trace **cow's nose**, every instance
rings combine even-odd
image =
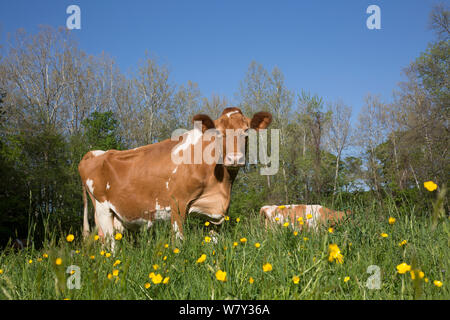
[[[225,166],[226,165],[241,165],[245,164],[245,158],[243,153],[238,152],[236,153],[228,153],[226,156]]]

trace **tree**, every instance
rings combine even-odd
[[[85,129],[85,134],[89,150],[93,150],[98,149],[102,150],[117,149],[121,149],[121,140],[118,134],[118,126],[119,124],[114,115],[111,111],[101,113],[99,112],[93,112],[89,118],[85,119],[82,123]]]
[[[333,103],[329,105],[328,112],[332,115],[329,124],[329,129],[327,137],[328,143],[331,151],[335,154],[336,158],[335,175],[334,179],[333,194],[335,194],[337,190],[337,185],[340,162],[343,150],[349,145],[350,126],[351,108],[344,105],[340,100],[339,102]]]

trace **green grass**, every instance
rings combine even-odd
[[[448,218],[441,220],[433,230],[430,217],[411,208],[401,210],[392,205],[386,205],[383,210],[375,205],[368,207],[357,206],[356,202],[352,208],[354,216],[329,234],[325,228],[318,233],[304,231],[295,236],[292,229],[279,226],[265,230],[263,222],[255,212],[230,213],[231,219],[216,229],[218,242],[204,243],[204,237],[209,235],[212,226],[205,227],[201,219],[190,219],[185,224],[185,241],[173,241],[169,222],[157,222],[151,230],[137,233],[125,233],[123,239],[117,242],[116,253],[108,257],[100,254],[102,250],[109,252],[107,248],[93,238],[83,241],[79,233],[75,233],[75,240],[69,244],[65,239],[65,235],[48,230],[50,237],[46,240],[42,249],[29,248],[18,252],[5,251],[0,254],[0,299],[249,299],[449,299],[449,253]],[[395,267],[403,262],[422,270],[428,280],[412,281],[409,273],[399,274]],[[80,267],[81,289],[68,289],[66,283],[69,276],[66,270],[70,264]],[[377,265],[380,271],[381,289],[368,289],[365,282],[372,275],[366,272],[371,265]],[[344,258],[343,264],[328,261],[328,246],[331,242],[338,245]],[[150,271],[170,278],[167,284],[154,284],[149,277]],[[226,282],[217,281],[215,274],[219,269],[227,272]],[[269,262],[274,270],[263,273],[262,265]],[[199,265],[195,261],[203,254],[207,254],[207,260]],[[110,279],[106,276],[115,269],[119,270],[119,275]],[[395,225],[388,224],[388,216],[396,217]],[[441,281],[444,286],[438,287],[433,284],[434,279]],[[292,276],[300,276],[299,284],[293,283]],[[58,266],[54,262],[58,257],[62,259],[62,264]],[[407,245],[400,247],[399,242],[406,239]],[[112,266],[117,259],[122,261],[117,267]],[[257,241],[261,244],[260,249],[253,246]],[[388,234],[387,239],[380,236],[383,232]],[[239,241],[244,237],[248,240],[245,244]],[[148,282],[152,284],[148,289],[143,286]],[[181,250],[178,254],[173,252],[174,248]],[[250,276],[254,279],[254,284],[249,283]],[[236,216],[241,218],[238,224],[235,220]],[[153,271],[155,263],[160,267]],[[347,275],[351,280],[343,282]]]

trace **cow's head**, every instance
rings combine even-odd
[[[245,165],[245,151],[249,129],[256,129],[254,130],[266,129],[270,124],[272,120],[272,115],[268,112],[258,112],[251,119],[243,115],[242,111],[236,107],[229,107],[224,110],[219,118],[213,121],[209,116],[203,114],[199,114],[193,117],[193,121],[201,121],[203,134],[206,130],[215,129],[217,135],[223,140],[223,164],[227,167],[240,167]]]

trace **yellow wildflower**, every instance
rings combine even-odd
[[[48,258],[48,254],[44,253],[43,256],[43,258]]]
[[[123,236],[121,233],[116,233],[115,238],[115,240],[121,240]]]
[[[334,230],[331,226],[329,229],[328,227],[328,232],[331,233],[335,232],[334,231]]]
[[[344,279],[344,282],[348,282],[350,279],[349,275],[348,277],[347,275]]]
[[[152,279],[155,277],[155,273],[153,272],[152,271],[149,275],[149,278]]]
[[[297,230],[296,232],[295,230],[293,233],[294,236],[297,236],[298,234]]]
[[[105,256],[107,258],[109,258],[111,255],[111,253],[106,253]]]
[[[267,263],[263,265],[263,270],[264,272],[268,272],[273,270],[272,265],[269,263]]]
[[[312,219],[312,215],[311,214],[307,214],[306,218],[307,216],[307,219]]]
[[[176,254],[177,254],[181,251],[177,248],[176,248],[172,251]]]
[[[257,248],[260,248],[261,244],[260,246],[260,243],[256,242],[258,243],[256,243],[253,245]]]
[[[114,269],[112,273],[113,275],[113,276],[117,277],[119,273],[119,270],[118,269]]]
[[[246,243],[247,241],[248,240],[244,237],[245,238],[241,238],[240,241],[242,243]]]
[[[392,225],[396,222],[396,219],[393,217],[389,217],[388,222],[391,226]]]
[[[144,284],[144,286],[146,289],[150,288],[151,284],[147,282],[147,283]]]
[[[431,192],[437,189],[437,184],[436,184],[432,181],[426,181],[428,182],[424,182],[424,186],[427,190]]]
[[[197,260],[196,263],[203,263],[206,259],[206,254],[202,254]]]
[[[225,216],[224,220],[225,218],[225,221],[229,221],[229,216]]]
[[[398,265],[397,264],[396,268],[399,274],[403,274],[411,270],[411,266],[405,263],[402,263]]]
[[[239,223],[240,222],[240,218],[238,218],[240,217],[236,218],[236,222]]]
[[[402,241],[397,245],[402,246],[407,244],[407,240],[404,240]]]
[[[57,258],[55,261],[56,265],[61,265],[62,263],[62,259],[61,258]]]
[[[164,246],[164,248],[168,248],[169,246],[170,245],[166,243]]]
[[[384,238],[387,238],[388,236],[388,234],[386,233],[381,233],[380,236]]]
[[[152,279],[152,281],[154,284],[158,284],[161,283],[163,279],[161,275],[159,274],[155,275]]]
[[[438,280],[434,280],[433,283],[434,285],[438,287],[442,287],[443,283],[442,282]]]
[[[300,279],[298,276],[294,276],[293,275],[292,280],[294,284],[298,284]]]
[[[159,265],[157,264],[155,264],[152,266],[154,270],[155,270],[159,269]]]
[[[32,264],[33,262],[32,258],[31,260],[30,258],[28,261],[29,264]]]
[[[204,241],[208,243],[211,241],[211,238],[207,236],[205,236]]]
[[[249,283],[252,284],[254,283],[254,280],[251,276],[249,279]]]
[[[113,265],[114,267],[120,264],[122,262],[120,260],[116,260]]]
[[[210,222],[206,221],[208,222],[204,222],[206,223],[203,225],[208,226],[210,225]]]
[[[282,209],[287,208],[283,205],[278,206],[279,209]]]
[[[99,238],[99,236],[97,235],[94,236],[94,241],[97,241]]]
[[[108,273],[107,276],[108,279],[112,279],[112,277],[113,277],[111,273]]]
[[[171,277],[165,277],[163,281],[163,284],[167,284],[169,282],[170,278]]]
[[[416,279],[416,276],[420,279],[424,278],[424,272],[420,270],[412,270],[410,271],[411,279],[414,280]]]
[[[288,221],[287,223],[286,221],[283,225],[283,227],[288,227],[289,225]]]
[[[328,257],[329,262],[333,262],[334,260],[338,263],[342,264],[343,262],[343,256],[340,251],[339,247],[335,244],[330,244],[329,247],[329,259]]]
[[[237,244],[239,243],[235,242],[233,243],[233,247],[235,247],[239,245]]]
[[[219,270],[218,270],[215,275],[217,280],[224,282],[226,281],[226,277],[227,273],[225,271]]]
[[[99,253],[103,256],[105,253],[105,251],[103,250]]]
[[[71,242],[74,240],[74,235],[72,234],[70,234],[66,237],[66,241]]]

